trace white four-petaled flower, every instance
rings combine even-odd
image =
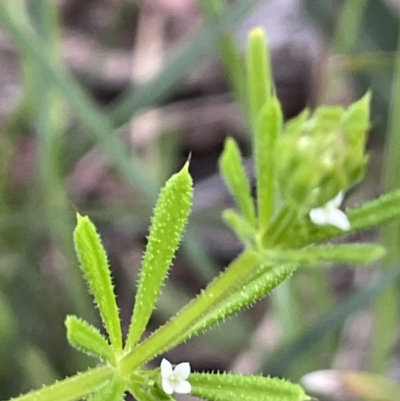
[[[309,216],[312,222],[317,225],[332,225],[344,231],[350,230],[350,223],[345,213],[338,209],[344,198],[343,192],[340,192],[336,197],[328,202],[323,206],[319,208],[312,209],[309,214]]]
[[[185,394],[189,394],[191,391],[191,383],[187,380],[190,374],[191,368],[189,362],[184,362],[177,365],[173,368],[171,363],[167,360],[163,359],[160,366],[161,370],[162,387],[165,393],[169,395],[173,393]]]

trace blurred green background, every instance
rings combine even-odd
[[[5,399],[82,370],[94,363],[68,346],[63,322],[67,314],[77,314],[95,323],[99,321],[79,271],[72,242],[76,210],[91,217],[99,229],[112,266],[124,328],[128,326],[147,228],[158,190],[167,177],[178,169],[191,152],[191,171],[196,182],[193,212],[183,245],[149,328],[156,328],[192,297],[236,255],[241,246],[222,224],[219,212],[230,204],[229,196],[217,174],[217,161],[225,136],[234,135],[248,155],[250,143],[246,128],[242,56],[248,29],[257,25],[264,26],[268,34],[278,95],[283,103],[286,118],[290,118],[307,106],[339,103],[347,105],[371,88],[373,94],[371,131],[369,144],[370,166],[365,182],[347,195],[346,206],[351,206],[400,186],[400,120],[400,81],[397,64],[399,2],[386,0],[336,0],[328,2],[309,0],[248,1],[186,0],[86,0],[3,0],[0,4],[0,399]],[[297,382],[304,374],[320,369],[365,370],[400,380],[400,358],[398,343],[399,302],[398,285],[399,232],[397,222],[377,232],[368,232],[349,241],[375,240],[384,243],[390,252],[380,265],[354,270],[339,265],[316,271],[301,271],[266,300],[213,330],[171,352],[171,360],[190,360],[194,369],[224,369],[284,376]]]

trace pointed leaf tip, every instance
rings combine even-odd
[[[251,38],[256,37],[260,38],[264,40],[266,40],[266,36],[263,27],[259,26],[255,26],[250,32],[249,37]]]
[[[110,337],[111,342],[116,350],[122,350],[122,338],[119,314],[113,287],[111,272],[108,263],[107,255],[103,247],[99,236],[94,225],[90,220],[88,216],[81,216],[77,214],[78,223],[74,231],[74,240],[75,248],[82,270],[90,291],[93,295],[105,327]]]
[[[188,168],[188,161],[180,171],[172,176],[166,183],[159,195],[152,219],[146,250],[143,260],[133,314],[126,345],[128,349],[134,346],[143,334],[151,315],[172,261],[181,241],[191,208],[193,193],[193,183]]]
[[[89,323],[75,316],[69,315],[64,322],[67,329],[67,338],[70,344],[75,348],[92,356],[96,356],[113,364],[115,363],[115,359],[113,351],[110,345],[97,328],[93,326]]]

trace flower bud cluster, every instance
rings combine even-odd
[[[369,127],[369,110],[370,96],[368,92],[364,97],[347,109],[336,106],[320,107],[311,117],[307,111],[288,123],[282,135],[277,141],[276,157],[277,175],[281,192],[284,198],[291,203],[309,208],[316,208],[325,204],[340,192],[345,190],[355,184],[362,178],[367,160],[365,153],[366,134]]]

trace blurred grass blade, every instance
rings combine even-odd
[[[230,191],[239,207],[241,212],[251,226],[255,227],[256,223],[254,202],[251,195],[250,183],[245,170],[237,143],[233,138],[228,138],[225,143],[224,148],[219,160],[219,167],[223,177]]]
[[[368,0],[346,0],[342,7],[336,28],[335,36],[333,46],[333,52],[338,53],[348,53],[352,51],[355,46],[356,42],[359,38],[361,24],[363,20],[368,3]]]
[[[368,370],[379,373],[383,373],[387,367],[387,363],[397,339],[396,331],[400,313],[400,300],[398,290],[394,285],[389,288],[378,298],[374,308],[374,324],[373,333],[370,346],[370,353],[368,363]],[[400,186],[399,178],[400,164],[400,158],[398,152],[400,144],[400,115],[399,111],[400,103],[400,30],[397,37],[397,49],[396,62],[391,91],[391,99],[389,111],[387,139],[386,138],[384,151],[382,181],[386,191],[399,190]],[[400,240],[400,219],[393,221],[381,228],[380,234],[382,244],[387,248],[387,256],[385,261],[384,268],[400,258],[400,252],[399,248]]]
[[[68,264],[64,274],[65,286],[69,290],[65,292],[78,311],[88,317],[93,316],[93,310],[81,274],[75,267],[73,249],[70,234],[74,228],[70,212],[70,205],[62,173],[64,161],[63,152],[63,135],[66,129],[66,105],[59,91],[48,78],[45,70],[38,63],[33,63],[30,73],[35,75],[25,77],[28,86],[27,101],[33,105],[38,151],[38,185],[33,190],[35,199],[40,203],[50,238],[54,241],[54,245],[61,251]],[[32,18],[31,22],[42,41],[44,51],[55,66],[61,66],[62,62],[61,49],[61,34],[59,24],[58,5],[47,0],[37,0],[29,7]],[[32,60],[28,58],[28,64],[32,64]]]
[[[47,78],[54,86],[58,88],[70,107],[80,119],[86,129],[88,129],[101,145],[103,145],[121,175],[128,182],[139,189],[150,199],[156,199],[157,193],[157,189],[151,181],[137,159],[132,154],[128,152],[127,148],[119,139],[116,135],[112,126],[108,118],[104,116],[104,112],[97,108],[96,106],[87,94],[71,76],[60,66],[54,64],[52,60],[48,58],[42,40],[28,27],[21,27],[11,18],[5,10],[4,5],[0,2],[0,26],[4,27],[10,35],[24,55],[30,57],[41,67]]]
[[[348,54],[352,52],[358,53],[357,49],[355,49],[357,42],[360,38],[361,25],[362,25],[368,5],[368,0],[345,0],[338,17],[335,29],[332,50],[332,54]],[[322,77],[318,97],[319,101],[316,103],[324,103],[323,100],[329,97],[329,93],[333,91],[333,87],[336,83],[337,79],[337,72],[329,74],[329,68]],[[320,21],[325,17],[320,14],[319,21]],[[318,8],[314,3],[313,8]]]
[[[72,77],[59,66],[53,65],[42,48],[43,44],[34,32],[21,28],[8,15],[5,10],[4,3],[0,3],[0,26],[5,27],[23,54],[29,57],[41,66],[49,79],[60,91],[71,108],[79,118],[84,126],[104,148],[121,176],[128,183],[141,191],[149,203],[154,203],[157,198],[158,189],[150,179],[132,150],[128,151],[126,146],[118,137],[109,120],[93,102]],[[215,274],[214,266],[203,246],[198,241],[192,230],[188,227],[187,236],[188,240],[183,244],[185,251],[189,256],[200,275],[208,280]],[[234,17],[240,19],[236,13],[253,6],[261,0],[253,0],[247,4],[241,1],[241,7],[235,6],[229,15],[222,17],[213,30],[198,34],[201,39],[193,39],[194,44],[200,41],[199,45],[204,45],[207,51],[212,51],[212,46],[206,40],[216,40],[220,33],[218,29],[227,28],[233,26],[236,20],[230,20]],[[166,68],[165,73],[159,80],[155,79],[152,84],[146,85],[141,89],[142,93],[135,92],[135,105],[138,101],[136,111],[145,105],[140,103],[142,96],[146,95],[143,100],[147,99],[147,88],[151,91],[154,96],[158,90],[162,91],[164,86],[158,87],[159,81],[166,78],[167,71],[171,70],[175,73],[179,72],[181,67],[179,63],[197,49],[188,44],[185,51],[179,55],[176,61]],[[193,67],[196,63],[186,66],[185,73],[188,73],[189,67]],[[128,121],[132,116],[129,112],[126,117]],[[202,50],[196,62],[203,56]]]
[[[261,0],[239,0],[226,9],[226,12],[214,21],[208,23],[205,28],[184,44],[167,64],[161,72],[147,83],[137,88],[128,91],[116,103],[110,111],[109,115],[115,126],[120,126],[128,121],[141,109],[145,107],[155,106],[169,94],[179,82],[203,60],[205,56],[215,48],[217,42],[221,35],[234,28],[255,6],[261,2]]]
[[[125,348],[130,351],[136,344],[145,330],[158,298],[163,284],[182,237],[189,215],[193,196],[193,184],[188,169],[188,161],[183,168],[169,179],[161,191],[153,215],[145,253],[142,265],[134,307]]]
[[[93,295],[105,328],[106,328],[112,345],[115,351],[118,352],[122,350],[122,334],[118,308],[109,266],[107,256],[95,227],[87,216],[83,217],[77,214],[78,223],[74,233],[74,242],[79,261],[90,291]]]
[[[246,87],[246,71],[244,58],[235,42],[234,35],[230,34],[223,34],[218,43],[219,56],[222,62],[226,74],[235,95],[236,99],[242,108],[243,113],[246,119],[248,119],[248,107]],[[209,20],[212,21],[222,14],[227,8],[222,0],[200,0],[200,4]]]
[[[263,371],[265,374],[278,375],[284,375],[287,370],[294,365],[299,358],[306,353],[311,351],[326,336],[342,326],[346,319],[353,313],[365,307],[397,280],[400,276],[400,264],[398,263],[392,265],[384,271],[377,273],[373,280],[353,295],[350,296],[325,315],[312,327],[300,335],[290,343],[285,345],[284,349],[279,350],[273,354],[263,366]]]

